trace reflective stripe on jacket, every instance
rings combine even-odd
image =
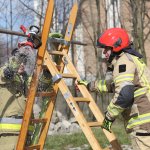
[[[8,118],[0,118],[0,132],[8,131],[13,132],[19,132],[21,128],[22,119]],[[33,131],[34,130],[34,126],[29,125],[31,126],[29,126],[29,131]]]
[[[139,115],[136,117],[131,118],[128,122],[127,128],[130,129],[138,125],[142,125],[141,124],[150,122],[150,113],[146,113],[148,114]]]
[[[124,81],[131,81],[132,82],[134,78],[134,74],[123,74],[118,76],[114,79],[114,83],[117,84]]]

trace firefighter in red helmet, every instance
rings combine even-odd
[[[102,34],[101,34],[97,41],[97,46],[100,48],[104,48],[103,53],[106,57],[107,61],[111,64],[111,67],[108,67],[108,71],[106,74],[106,80],[101,80],[93,81],[89,83],[83,81],[79,81],[79,84],[83,84],[87,86],[88,90],[92,91],[105,92],[110,92],[114,90],[114,95],[110,103],[107,108],[102,126],[105,130],[111,131],[111,127],[116,118],[121,113],[124,119],[127,133],[130,134],[133,147],[134,150],[146,150],[150,149],[150,90],[150,71],[142,60],[142,55],[137,52],[134,48],[131,42],[127,33],[124,29],[120,28],[111,28],[107,30]]]

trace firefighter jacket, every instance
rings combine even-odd
[[[33,58],[32,60],[33,55],[34,57],[32,48],[29,46],[25,46],[18,49],[17,49],[13,55],[9,60],[8,64],[6,64],[2,67],[0,69],[0,133],[7,132],[5,133],[19,132],[21,127],[22,119],[22,115],[23,117],[26,102],[26,98],[29,84],[30,80],[31,70],[33,73],[34,64],[35,62]],[[19,67],[22,63],[25,65],[26,71],[20,74],[18,72]],[[7,72],[9,72],[9,73],[8,77],[6,77]],[[34,127],[30,126],[29,125],[29,129]]]
[[[21,75],[19,74],[15,74],[13,78],[11,80],[5,79],[4,74],[3,72],[6,67],[6,66],[0,68],[0,133],[5,132],[17,132],[20,130],[22,119],[21,119],[23,115],[25,107],[25,104],[27,92],[28,80],[27,74],[25,74],[25,73]]]
[[[143,61],[138,57],[131,54],[122,52],[120,55],[115,57],[112,62],[113,67],[112,76],[112,80],[110,76],[109,80],[102,80],[94,82],[93,90],[96,90],[100,92],[105,91],[112,91],[111,88],[114,87],[114,95],[110,103],[107,108],[108,113],[109,113],[111,118],[114,119],[120,114],[122,114],[126,123],[126,126],[127,132],[130,132],[138,129],[145,130],[150,133],[150,72],[149,70]]]

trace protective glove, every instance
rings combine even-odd
[[[93,88],[93,84],[92,83],[94,82],[89,82],[85,80],[81,80],[77,81],[79,85],[83,85],[87,87],[85,88],[89,89],[87,90],[91,92],[94,91]]]
[[[88,81],[84,80],[79,80],[78,83],[79,85],[83,85],[87,87],[89,83]]]
[[[105,129],[111,133],[111,128],[112,124],[114,121],[114,119],[111,119],[107,117],[107,113],[106,111],[105,118],[104,119],[101,127]]]
[[[3,70],[3,71],[5,79],[10,80],[12,80],[14,76],[14,71],[9,67],[8,67]]]
[[[79,80],[78,80],[76,85],[75,83],[75,87],[76,91],[79,91],[79,89],[77,85],[78,84],[79,85],[83,85],[87,87],[88,83],[88,81],[84,80]]]

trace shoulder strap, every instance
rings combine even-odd
[[[134,63],[132,56],[128,53],[125,53],[125,54],[130,61]]]

